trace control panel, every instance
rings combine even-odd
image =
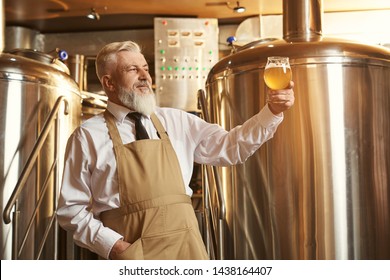
[[[218,19],[182,18],[154,18],[154,25],[155,53],[155,75],[157,103],[161,107],[171,107],[193,112],[198,111],[197,100],[197,93],[199,89],[205,89],[205,83],[210,70],[218,60]]]

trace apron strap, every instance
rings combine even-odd
[[[120,146],[123,145],[122,140],[119,133],[118,129],[116,129],[116,125],[115,123],[114,116],[107,110],[105,110],[104,115],[105,118],[108,126],[109,128],[108,130],[110,135],[113,142],[114,147]]]
[[[168,139],[168,135],[165,129],[156,115],[154,113],[151,115],[151,119],[153,124],[154,125],[161,140]]]

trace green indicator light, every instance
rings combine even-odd
[[[165,54],[165,50],[160,50],[161,55],[162,54]]]
[[[209,52],[210,56],[213,52],[211,49]]]
[[[207,71],[205,70],[208,68],[204,67],[202,69],[203,71]]]
[[[172,66],[168,66],[167,68],[170,72],[172,70]]]
[[[186,68],[184,67],[182,67],[183,72]]]
[[[179,67],[176,66],[174,69],[175,69],[175,71],[179,70]]]
[[[190,70],[192,70],[192,67],[187,68]]]
[[[163,72],[165,69],[165,67],[163,66],[160,68]]]
[[[194,68],[197,70],[199,70],[199,67]]]

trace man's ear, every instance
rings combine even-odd
[[[102,83],[104,87],[110,91],[114,91],[115,90],[115,86],[112,81],[111,77],[108,75],[104,75],[102,78]]]

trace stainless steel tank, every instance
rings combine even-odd
[[[207,100],[211,120],[228,129],[240,124],[255,114],[265,105],[266,87],[263,80],[264,67],[268,56],[289,56],[295,84],[296,103],[285,115],[284,120],[271,140],[264,145],[244,164],[229,168],[218,168],[221,177],[226,213],[226,226],[223,258],[228,259],[390,259],[390,150],[388,146],[390,142],[390,50],[385,48],[322,37],[321,32],[321,1],[285,0],[283,4],[284,39],[256,42],[241,48],[235,53],[219,61],[211,71],[207,81]]]
[[[3,52],[0,56],[0,104],[1,108],[0,123],[0,166],[2,171],[1,182],[1,213],[3,218],[1,228],[2,252],[2,259],[12,259],[12,237],[19,236],[18,249],[23,245],[23,249],[16,258],[23,259],[35,259],[37,255],[37,250],[43,237],[47,234],[49,242],[44,248],[40,258],[47,259],[56,259],[56,252],[57,230],[55,226],[48,233],[45,229],[54,212],[57,198],[57,188],[61,179],[63,164],[63,155],[67,139],[75,127],[80,124],[81,116],[81,97],[79,89],[74,80],[69,77],[66,66],[52,57],[32,50],[17,50],[12,54]],[[55,123],[49,131],[26,182],[25,186],[16,200],[16,206],[12,208],[12,213],[17,213],[18,219],[17,230],[6,221],[4,210],[12,195],[25,167],[46,124],[49,117],[58,104],[59,108]],[[35,206],[39,201],[41,205],[32,224],[32,231],[23,242],[23,238],[29,226],[29,221],[34,213]],[[43,194],[45,186],[48,186],[48,191]],[[12,215],[10,220],[14,223],[15,219]]]

